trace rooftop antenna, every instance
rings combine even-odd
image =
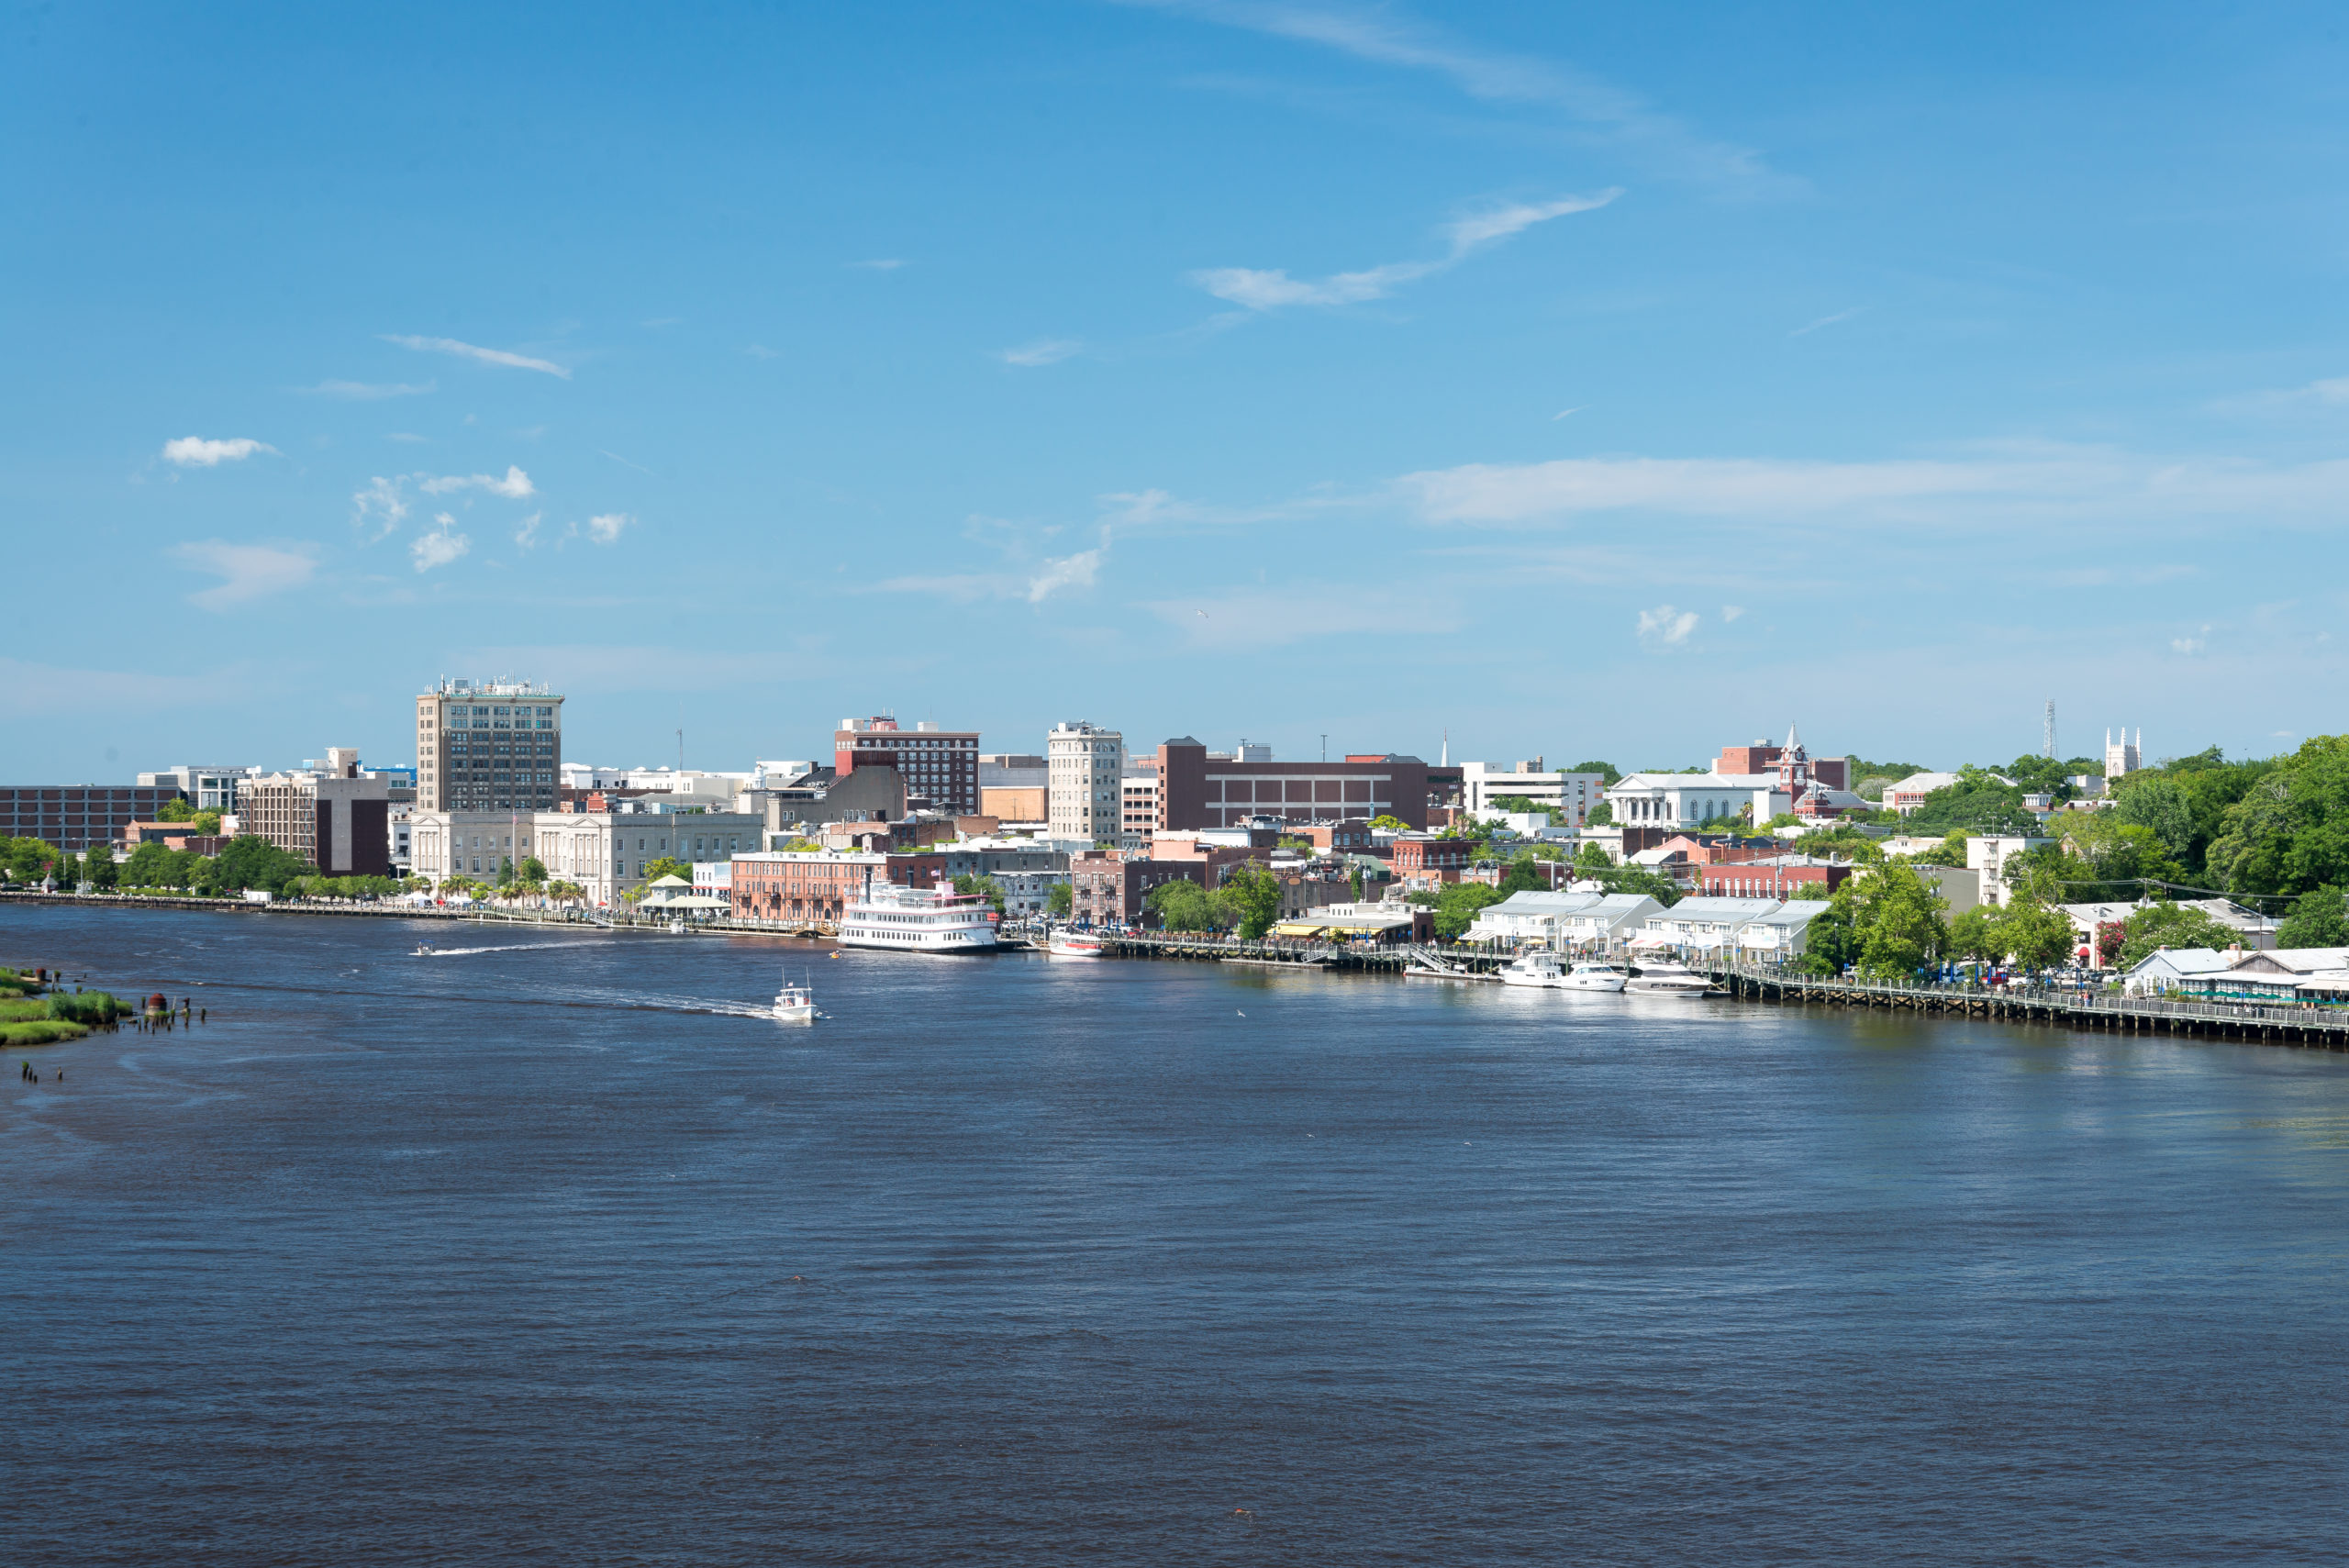
[[[678,743],[678,762],[677,769],[681,774],[684,771],[684,731],[680,727],[676,732]]]
[[[1448,766],[1448,726],[1442,731],[1442,745],[1440,756],[1440,765]]]
[[[1328,736],[1323,732],[1320,736],[1321,751],[1320,762],[1327,763],[1327,741]]]
[[[2043,755],[2052,761],[2057,756],[2054,699],[2046,699],[2043,728]]]

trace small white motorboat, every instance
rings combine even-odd
[[[1047,946],[1047,952],[1052,956],[1068,958],[1097,959],[1103,956],[1104,946],[1099,938],[1063,929],[1052,936]]]
[[[1540,988],[1560,988],[1564,984],[1565,975],[1556,954],[1545,950],[1535,950],[1522,954],[1499,972],[1498,977],[1503,984],[1516,986]]]
[[[1607,964],[1594,962],[1576,962],[1560,983],[1563,988],[1598,992],[1619,993],[1626,989],[1629,976]]]
[[[793,985],[786,980],[774,999],[772,1015],[780,1022],[812,1023],[818,1016],[812,999],[812,988],[807,984]]]
[[[428,943],[419,942],[410,956],[417,957],[428,957],[436,955],[437,950]]]
[[[1692,971],[1677,962],[1668,960],[1661,962],[1648,963],[1632,969],[1624,988],[1628,993],[1698,996],[1708,994],[1713,987],[1709,976]]]

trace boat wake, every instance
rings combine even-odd
[[[575,948],[578,944],[572,941],[489,945],[472,947],[418,951],[409,956],[422,958],[451,958],[498,952]]]

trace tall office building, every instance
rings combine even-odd
[[[907,795],[927,797],[940,809],[957,815],[972,815],[980,809],[977,750],[979,731],[948,732],[930,721],[919,721],[909,730],[901,728],[896,718],[886,716],[844,718],[835,735],[835,773],[842,780],[861,767],[894,767],[904,779]]]
[[[1062,722],[1048,735],[1048,833],[1052,839],[1118,845],[1122,835],[1124,750],[1121,732],[1082,722]]]
[[[562,758],[562,698],[541,684],[443,679],[433,690],[418,695],[417,710],[417,808],[421,811],[524,811],[554,808]]]

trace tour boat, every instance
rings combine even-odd
[[[1545,950],[1535,950],[1522,954],[1501,971],[1498,977],[1504,984],[1540,988],[1558,988],[1564,984],[1565,977],[1556,954]]]
[[[1104,943],[1097,937],[1064,929],[1054,934],[1048,944],[1047,951],[1051,956],[1090,959],[1103,956]]]
[[[773,1015],[778,1021],[798,1023],[814,1021],[818,1016],[812,998],[812,990],[807,984],[793,985],[786,979],[773,1004]]]
[[[1632,970],[1624,989],[1630,993],[1690,995],[1702,995],[1712,990],[1712,983],[1708,976],[1692,971],[1673,960],[1657,963],[1646,963]]]
[[[996,928],[997,913],[982,895],[957,894],[946,888],[917,888],[885,883],[870,885],[848,905],[839,922],[837,940],[841,948],[867,948],[948,955],[993,952],[1000,944]]]
[[[1585,962],[1576,963],[1560,983],[1563,988],[1619,994],[1626,989],[1628,978],[1623,973],[1601,962]]]

